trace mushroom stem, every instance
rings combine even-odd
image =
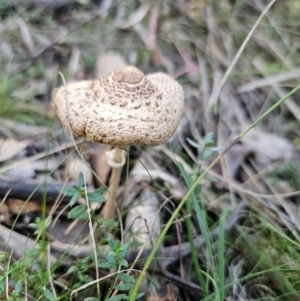
[[[113,218],[115,215],[116,202],[117,192],[119,185],[122,169],[124,165],[126,160],[125,156],[125,152],[124,150],[117,147],[110,151],[106,153],[107,155],[107,160],[108,164],[112,167],[112,170],[110,179],[109,184],[109,188],[106,194],[106,202],[102,211],[101,214],[103,218]]]

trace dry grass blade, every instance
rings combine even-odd
[[[209,102],[209,107],[212,108],[216,106],[219,95],[224,85],[232,71],[245,48],[247,44],[251,38],[254,32],[260,23],[263,18],[267,13],[276,1],[277,0],[272,0],[266,7],[262,13],[256,21],[254,25],[248,34],[246,38],[239,49],[235,57],[226,71],[215,93],[213,93],[211,98]]]

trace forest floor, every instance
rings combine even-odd
[[[300,2],[268,0],[175,1],[67,0],[2,0],[0,4],[0,300],[87,300],[134,300],[138,298],[150,301],[177,300],[300,300],[300,197],[300,106],[299,78],[300,70]],[[136,66],[145,74],[161,71],[169,75],[183,86],[185,98],[185,112],[173,137],[165,144],[155,147],[132,146],[128,149],[116,200],[119,208],[116,218],[107,218],[101,213],[107,194],[111,169],[105,157],[111,146],[88,141],[72,136],[61,124],[53,108],[52,98],[57,88],[67,83],[100,78],[126,65]]]

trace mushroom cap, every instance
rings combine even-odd
[[[63,125],[75,135],[93,141],[116,146],[138,145],[147,146],[156,146],[162,144],[172,136],[178,125],[184,111],[184,94],[181,85],[164,73],[155,73],[145,76],[138,68],[128,66],[117,70],[102,78],[95,80],[72,83],[57,89],[53,96],[54,107]]]

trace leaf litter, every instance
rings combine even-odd
[[[5,2],[0,9],[1,15],[0,68],[2,73],[0,78],[14,78],[15,89],[8,95],[0,89],[0,169],[1,176],[0,239],[14,259],[24,258],[24,250],[16,251],[16,242],[31,249],[38,247],[30,236],[37,238],[29,225],[41,217],[43,210],[43,191],[47,201],[46,214],[52,221],[47,227],[47,239],[50,246],[49,261],[54,262],[59,254],[67,252],[71,255],[61,266],[71,267],[79,255],[84,258],[91,252],[97,252],[91,240],[96,239],[99,252],[104,259],[109,249],[105,241],[106,235],[113,235],[118,242],[122,240],[120,231],[104,232],[112,224],[117,229],[115,221],[93,220],[92,228],[84,221],[73,222],[67,218],[71,208],[67,205],[69,200],[54,187],[73,187],[81,173],[85,175],[86,193],[108,182],[110,170],[104,157],[108,147],[75,140],[54,120],[50,103],[52,91],[61,84],[57,69],[63,73],[67,81],[100,77],[126,64],[139,66],[144,72],[163,71],[171,74],[183,84],[186,97],[186,114],[170,143],[153,149],[131,148],[128,168],[123,174],[117,200],[125,199],[124,215],[126,240],[135,242],[139,249],[145,243],[143,252],[148,256],[158,235],[171,214],[188,191],[178,167],[179,162],[192,179],[211,163],[217,154],[233,143],[236,137],[269,107],[298,84],[299,67],[298,62],[297,26],[299,4],[289,1],[276,3],[261,20],[220,89],[223,78],[254,24],[269,4],[261,0],[224,2],[218,4],[187,1],[136,4],[108,1],[64,1],[55,6],[51,1]],[[194,207],[191,216],[193,237],[201,266],[217,277],[207,256],[210,247],[217,255],[219,236],[218,222],[222,212],[229,210],[224,231],[231,246],[224,246],[227,283],[231,283],[225,293],[227,300],[241,298],[255,300],[289,293],[296,301],[299,289],[295,274],[269,272],[287,263],[291,266],[297,263],[295,244],[299,244],[298,208],[299,204],[297,172],[275,174],[275,166],[299,165],[299,151],[297,147],[299,114],[297,93],[246,135],[240,142],[229,149],[220,162],[209,174],[195,193],[208,222],[212,245],[208,245]],[[184,207],[161,247],[160,275],[153,278],[158,286],[167,287],[167,281],[178,285],[180,299],[198,300],[205,297],[199,281],[193,274],[193,264],[186,226],[186,209]],[[8,97],[16,100],[35,110],[24,111],[24,106],[15,116],[21,117],[22,123],[2,113],[1,106]],[[214,151],[203,161],[206,136],[211,133]],[[30,185],[40,186],[38,199],[20,192]],[[244,234],[256,249],[247,251],[239,241]],[[61,274],[54,281],[72,286],[70,279]],[[254,268],[265,276],[246,280]],[[135,250],[130,250],[126,259],[134,263]],[[84,206],[84,199],[79,199],[74,206]],[[179,262],[183,262],[184,270],[175,269]],[[140,269],[144,266],[142,260],[134,265]],[[23,220],[17,219],[13,229],[13,222],[20,213]],[[99,206],[95,206],[95,216],[99,216]],[[279,275],[286,285],[278,285]],[[42,113],[39,120],[32,112]],[[157,270],[151,265],[150,271],[156,274]],[[42,20],[38,17],[42,12],[45,16]],[[150,205],[144,204],[148,200],[152,200]],[[14,190],[7,189],[6,183]]]

